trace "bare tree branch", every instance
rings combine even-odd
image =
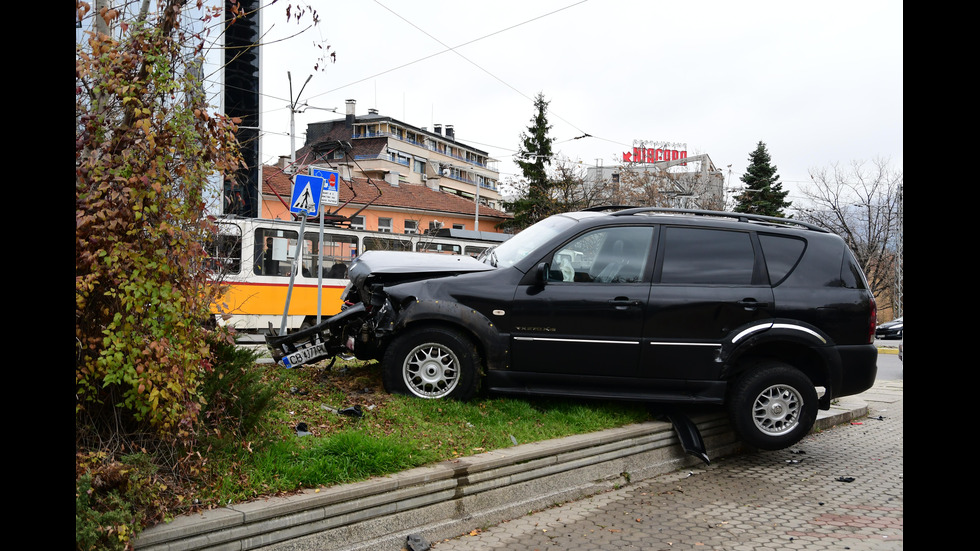
[[[838,163],[809,171],[813,184],[801,187],[804,195],[808,197],[812,207],[799,209],[799,218],[826,228],[842,237],[854,253],[869,279],[869,285],[877,297],[895,286],[897,240],[900,235],[900,190],[903,183],[903,171],[891,169],[889,160],[878,158],[871,162],[853,161],[844,167]]]

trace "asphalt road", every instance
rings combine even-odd
[[[879,353],[877,362],[878,370],[876,381],[893,380],[903,380],[903,361],[899,360],[897,353],[890,353],[891,352],[898,349],[899,344],[903,343],[903,340],[876,340],[876,345],[880,350],[883,349],[889,353]]]

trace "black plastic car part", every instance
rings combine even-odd
[[[684,451],[689,454],[703,461],[706,465],[710,465],[710,460],[707,454],[703,439],[697,426],[689,416],[678,408],[667,406],[652,406],[651,411],[659,413],[666,417],[672,425]]]

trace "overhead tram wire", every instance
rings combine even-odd
[[[428,33],[407,20],[379,2],[375,1],[376,3],[404,21],[435,40],[446,49],[398,66],[326,91],[318,95],[325,95],[403,68],[445,53],[455,49],[443,43]],[[552,11],[505,28],[468,41],[455,47],[458,48],[468,45],[546,17],[583,3],[589,0],[581,0],[578,2]]]
[[[449,46],[434,36],[384,5],[377,0],[374,1],[384,8],[416,29],[432,39],[447,49],[446,51],[451,51],[470,64],[484,72],[505,86],[513,90],[523,97],[533,102],[535,100],[530,97],[457,51],[457,49],[481,39],[476,39],[454,47]],[[582,0],[576,3],[524,22],[503,30],[507,30],[575,6],[583,3],[588,0]],[[552,111],[553,115],[584,135],[588,134],[572,123]]]
[[[582,0],[504,28],[473,39],[453,47],[446,44],[426,31],[392,10],[377,0],[374,0],[377,4],[390,12],[397,17],[443,46],[446,49],[374,74],[312,96],[311,99],[332,93],[394,71],[410,66],[451,51],[499,82],[530,101],[535,100],[458,52],[457,49],[516,28],[582,4],[589,0]],[[596,136],[584,131],[574,124],[552,110],[548,112],[582,134],[559,143],[563,143],[587,137],[623,146],[630,145],[618,141]],[[508,148],[499,148],[508,151]]]
[[[589,0],[581,0],[569,5],[474,39],[452,47],[448,45],[403,17],[386,6],[375,0],[376,3],[424,34],[437,42],[446,49],[398,66],[323,92],[312,97],[328,94],[403,68],[451,51],[496,80],[528,100],[533,101],[530,97],[458,52],[456,49],[524,25],[584,3]],[[584,135],[588,134],[558,114],[552,111],[553,115]]]

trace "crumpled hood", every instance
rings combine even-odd
[[[349,277],[355,288],[362,289],[368,278],[379,282],[390,283],[449,276],[463,273],[489,271],[496,269],[467,255],[451,255],[427,253],[392,251],[367,251],[356,258],[349,268]]]

